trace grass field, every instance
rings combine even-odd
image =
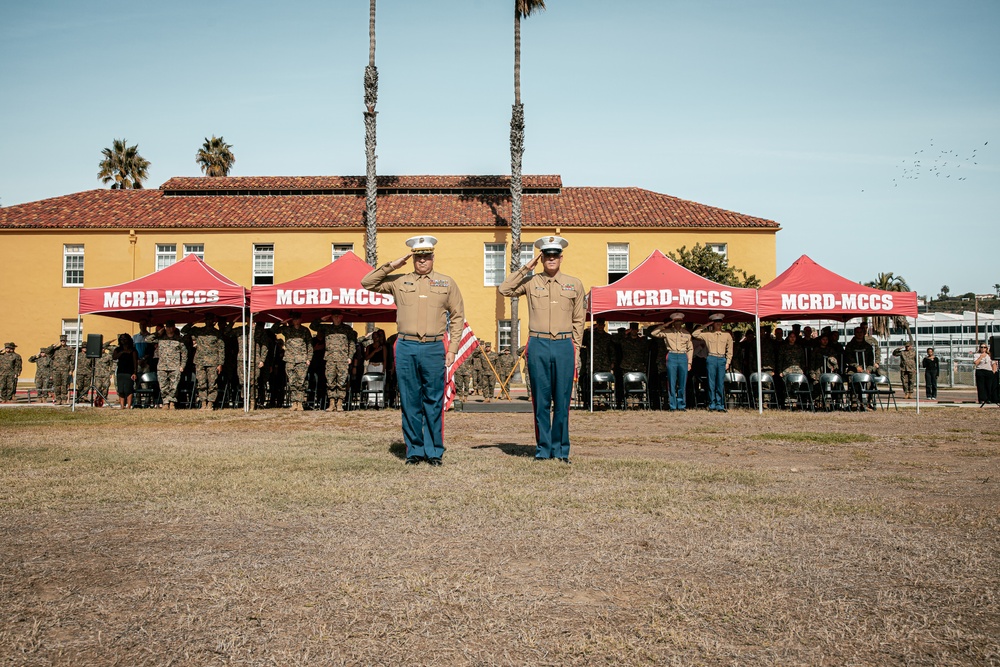
[[[526,414],[449,414],[444,467],[404,466],[398,412],[349,413],[97,411],[0,409],[0,665],[620,665],[1000,665],[1000,410],[964,409],[870,414],[626,413],[572,415],[573,465],[533,461],[532,419]]]

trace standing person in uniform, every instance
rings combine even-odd
[[[328,396],[327,411],[343,411],[348,382],[349,367],[356,348],[358,336],[354,328],[344,323],[343,313],[334,313],[310,324],[310,327],[318,337],[323,337],[325,344],[325,373]],[[328,319],[330,323],[323,322]]]
[[[457,284],[451,277],[434,271],[434,251],[437,240],[434,236],[416,236],[405,241],[411,252],[375,269],[361,279],[361,286],[371,291],[392,294],[396,302],[398,332],[395,356],[407,464],[416,465],[425,459],[431,466],[441,466],[444,451],[443,430],[445,368],[454,363],[461,341],[465,318],[463,299]],[[415,270],[404,274],[389,274],[404,266],[412,256]],[[446,329],[450,332],[449,344],[446,350],[443,340]]]
[[[903,348],[898,348],[891,353],[900,359],[900,377],[905,399],[909,399],[913,398],[914,376],[917,370],[916,357],[916,351],[913,349],[912,342],[907,340]]]
[[[556,236],[546,236],[537,240],[534,245],[540,252],[530,262],[507,278],[497,289],[502,297],[519,297],[527,294],[529,318],[529,336],[527,356],[535,418],[536,460],[556,458],[565,463],[570,463],[569,411],[575,373],[578,367],[585,321],[584,288],[581,280],[560,272],[563,250],[569,245],[566,239]],[[541,260],[543,273],[531,274],[532,270]]]
[[[18,378],[22,371],[22,357],[14,350],[17,346],[12,342],[8,342],[4,344],[4,349],[0,356],[0,402],[5,403],[13,401],[16,394]]]
[[[68,335],[61,335],[58,343],[49,347],[47,352],[51,359],[54,396],[54,403],[58,405],[68,402],[69,387],[74,365],[74,349],[67,345]]]
[[[510,383],[509,379],[513,370],[515,359],[510,353],[510,347],[500,350],[498,360],[498,364],[497,369],[501,379],[500,399],[504,400],[509,397]]]
[[[706,362],[708,385],[709,411],[726,412],[724,396],[724,389],[725,375],[732,361],[733,353],[733,340],[731,335],[722,331],[723,314],[717,313],[709,316],[711,331],[705,331],[701,325],[695,328],[691,335],[693,339],[700,340],[705,343],[707,355]]]
[[[225,343],[222,332],[216,325],[217,318],[213,313],[207,313],[204,318],[204,324],[199,326],[186,325],[182,330],[182,334],[189,336],[193,341],[195,348],[194,362],[198,392],[202,402],[201,409],[209,411],[214,409],[218,394],[218,386],[223,364],[225,352]]]
[[[157,346],[157,379],[161,395],[162,409],[169,410],[176,410],[177,393],[183,370],[187,362],[188,352],[186,342],[172,320],[167,320],[162,327],[157,327],[155,332],[146,337],[146,343],[155,342]]]
[[[108,400],[111,378],[114,372],[115,364],[112,358],[112,343],[109,341],[104,343],[101,353],[101,357],[95,359],[95,365],[96,369],[95,378],[95,387],[99,395],[96,400],[95,404],[99,406],[106,405],[111,406],[106,401]]]
[[[671,411],[686,411],[686,398],[687,376],[691,369],[693,361],[693,351],[692,336],[683,324],[684,314],[680,312],[670,314],[670,322],[659,325],[650,332],[652,336],[664,340],[667,349],[666,366],[668,381],[668,404]]]
[[[925,390],[927,399],[936,401],[937,393],[937,383],[940,370],[940,362],[935,353],[934,348],[927,348],[927,356],[923,359],[921,364],[924,369],[925,377]]]
[[[481,350],[479,361],[480,363],[479,388],[480,392],[484,399],[484,403],[490,403],[494,396],[496,383],[497,381],[494,369],[498,371],[499,355],[492,348],[491,342],[485,341],[483,348],[477,348],[477,351]]]
[[[303,411],[306,398],[307,382],[307,371],[313,355],[312,336],[308,328],[302,325],[302,319],[301,312],[291,312],[289,321],[271,328],[275,335],[280,334],[284,337],[284,351],[285,373],[287,380],[287,387],[291,397],[291,411]]]
[[[44,402],[47,398],[51,400],[52,384],[51,358],[48,353],[48,348],[40,348],[39,354],[30,356],[28,361],[36,364],[35,383],[35,388],[40,401]]]

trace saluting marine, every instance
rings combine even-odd
[[[465,319],[464,304],[458,285],[451,277],[434,271],[434,255],[437,239],[432,236],[415,236],[405,241],[411,253],[378,267],[362,278],[361,286],[371,291],[393,295],[397,306],[397,336],[395,359],[401,408],[402,427],[406,448],[406,464],[415,465],[425,460],[434,467],[442,465],[445,368],[453,364],[460,346]],[[404,274],[390,274],[405,265],[412,256],[415,270]],[[447,350],[443,342],[446,328],[450,334]]]
[[[651,331],[651,336],[664,340],[667,349],[666,362],[666,368],[668,380],[668,404],[671,411],[686,411],[686,396],[687,376],[692,367],[693,357],[692,335],[687,330],[683,322],[685,313],[675,312],[670,315],[670,322],[659,325]]]
[[[530,389],[534,407],[536,442],[535,460],[558,459],[565,463],[570,463],[569,411],[575,373],[578,367],[585,320],[584,289],[582,280],[562,273],[560,269],[564,249],[569,245],[567,240],[556,235],[539,238],[534,245],[540,252],[530,262],[508,277],[498,288],[499,295],[507,298],[527,296],[529,319],[529,339],[526,352],[530,378]],[[538,274],[530,273],[540,261],[544,270]]]
[[[725,374],[729,369],[733,356],[733,340],[730,334],[722,331],[723,314],[717,313],[709,317],[712,329],[706,332],[700,324],[692,333],[693,340],[702,340],[705,344],[707,353],[706,362],[710,411],[725,412],[724,388]]]

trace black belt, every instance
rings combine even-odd
[[[435,342],[444,340],[444,335],[441,334],[437,335],[424,335],[424,336],[400,333],[397,338],[398,340],[422,342]]]
[[[554,334],[539,332],[529,331],[529,337],[539,338],[553,340],[562,340],[572,338],[572,333],[560,333]]]

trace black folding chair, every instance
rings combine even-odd
[[[797,408],[801,410],[807,407],[815,413],[815,407],[813,401],[811,388],[807,376],[801,373],[788,373],[783,376],[786,393],[786,406],[789,410]]]
[[[384,397],[385,373],[373,372],[363,374],[361,380],[361,389],[359,399],[359,407],[362,409],[379,409],[384,406]]]
[[[615,409],[616,396],[614,372],[593,372],[593,394],[592,401],[595,409],[599,403],[604,405],[607,409]]]
[[[871,375],[867,373],[859,373],[857,372],[852,374],[850,382],[851,408],[863,411],[870,408],[874,410],[877,399],[876,397],[877,391],[874,381]]]
[[[643,409],[649,409],[649,403],[648,384],[646,374],[641,372],[626,372],[623,376],[623,387],[625,406],[627,409],[631,401],[636,407]]]
[[[843,410],[847,407],[845,401],[848,397],[849,393],[840,375],[835,373],[822,373],[819,379],[819,397],[821,405],[826,411],[839,410]]]
[[[761,393],[762,403],[765,407],[777,409],[779,405],[773,378],[771,374],[767,372],[763,372],[758,375],[758,373],[752,373],[750,377],[749,386],[751,403],[751,407],[755,409],[758,407],[758,393]]]
[[[724,396],[727,407],[750,407],[749,385],[745,376],[741,373],[737,371],[730,371],[725,374],[724,389]]]
[[[895,410],[898,411],[898,406],[896,402],[895,393],[888,375],[878,375],[871,377],[874,383],[875,395],[879,405],[882,409],[887,410],[891,402]]]

